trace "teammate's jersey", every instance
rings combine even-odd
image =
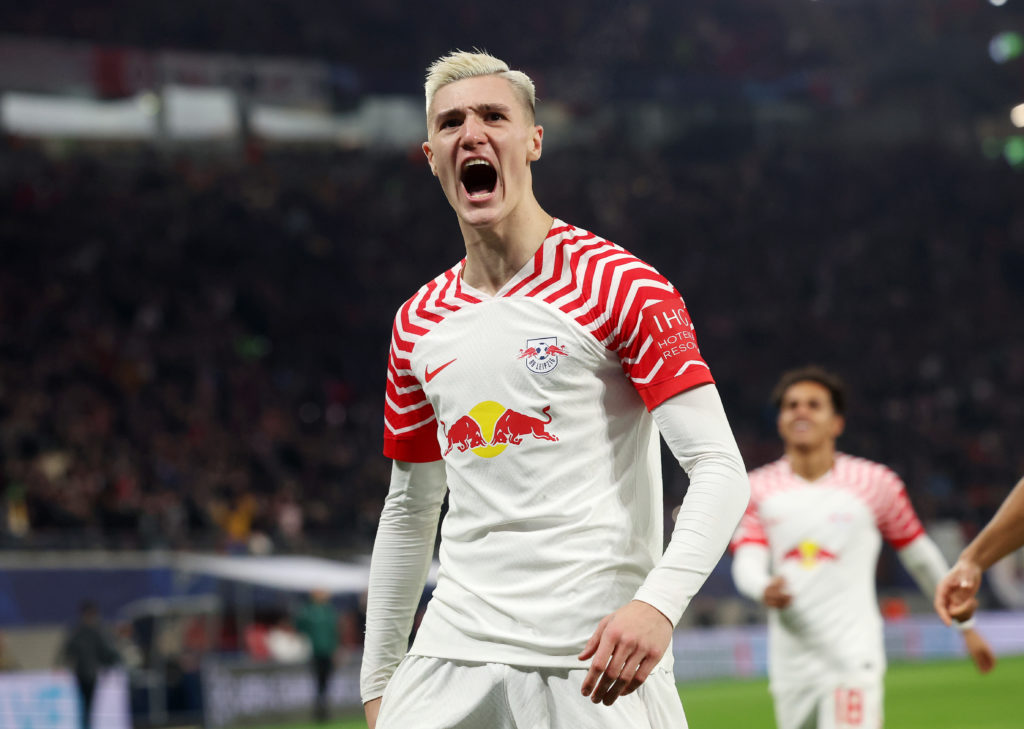
[[[418,655],[541,666],[579,667],[577,656],[601,618],[629,601],[663,552],[659,438],[648,410],[681,391],[713,380],[697,348],[693,328],[680,295],[662,275],[618,246],[557,219],[533,259],[493,297],[469,288],[459,277],[464,261],[432,280],[400,308],[394,326],[387,387],[385,456],[416,463],[444,458],[450,504],[443,524],[438,581],[411,652]]]
[[[837,675],[885,670],[883,631],[875,590],[875,574],[882,536],[898,550],[925,533],[909,501],[903,483],[895,473],[881,464],[839,453],[832,469],[818,480],[809,482],[794,473],[786,457],[750,472],[751,500],[732,541],[734,550],[749,542],[767,545],[771,555],[771,573],[783,576],[794,599],[787,609],[769,611],[769,672],[773,689],[808,684]]]

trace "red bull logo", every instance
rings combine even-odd
[[[802,541],[795,547],[787,552],[783,556],[783,560],[793,559],[798,560],[801,566],[805,569],[811,569],[816,566],[821,562],[829,560],[834,560],[838,557],[833,553],[823,548],[815,542],[809,541]]]
[[[449,427],[441,420],[440,426],[448,444],[442,454],[446,456],[454,450],[460,453],[471,451],[479,457],[491,458],[500,454],[510,445],[522,445],[524,437],[555,442],[559,437],[547,431],[547,427],[552,421],[549,405],[541,410],[542,418],[514,411],[494,401],[485,401],[474,406],[467,415],[461,416]]]

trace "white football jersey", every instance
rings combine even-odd
[[[700,354],[683,300],[669,282],[648,265],[606,240],[557,220],[534,258],[493,297],[467,287],[460,275],[464,261],[434,279],[402,306],[395,320],[387,386],[385,454],[393,459],[421,462],[444,459],[450,504],[443,524],[438,581],[411,652],[441,658],[546,666],[580,667],[576,658],[601,618],[630,601],[663,551],[659,436],[647,411],[679,392],[714,380]]]
[[[733,538],[732,549],[740,549],[747,543],[766,545],[771,553],[771,574],[783,576],[794,599],[787,609],[769,611],[769,672],[773,689],[809,685],[832,676],[884,671],[885,661],[882,622],[877,603],[874,579],[882,537],[899,550],[925,533],[907,497],[903,483],[896,474],[884,465],[839,453],[831,470],[812,483],[794,473],[786,457],[750,472],[751,502]]]

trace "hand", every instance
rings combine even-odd
[[[369,729],[375,729],[382,699],[380,697],[367,701],[364,705],[364,711],[366,716],[367,724]]]
[[[963,621],[971,617],[978,605],[975,596],[981,584],[981,568],[971,561],[960,559],[938,583],[934,600],[934,608],[945,624],[949,627],[953,618]]]
[[[976,631],[971,628],[963,632],[963,636],[967,650],[980,673],[985,674],[992,670],[996,664],[996,658],[991,648],[985,639]]]
[[[763,594],[762,601],[767,607],[780,609],[788,607],[792,601],[792,594],[787,590],[785,578],[780,576],[776,576],[771,579]]]
[[[578,657],[580,661],[593,657],[590,668],[582,684],[582,693],[594,702],[610,706],[618,697],[635,691],[647,678],[663,656],[671,641],[673,626],[667,617],[651,605],[641,601],[634,600],[615,612],[603,618],[584,649]]]

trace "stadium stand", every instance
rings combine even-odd
[[[10,138],[0,151],[5,261],[0,273],[0,426],[6,515],[0,532],[5,547],[213,547],[226,550],[273,549],[367,550],[386,485],[387,466],[379,455],[383,373],[392,313],[427,271],[442,270],[460,257],[457,232],[436,203],[439,192],[419,158],[354,152],[267,152],[260,160],[163,158],[135,148],[110,156],[90,152],[55,157]],[[794,362],[824,361],[849,376],[855,395],[845,449],[892,465],[905,477],[923,516],[982,523],[1022,465],[1011,448],[1023,431],[1024,347],[1019,316],[1024,268],[1018,244],[1024,228],[1022,177],[1000,163],[931,148],[847,150],[803,148],[751,150],[714,161],[691,162],[685,149],[632,150],[618,155],[551,149],[538,185],[548,208],[623,244],[677,280],[694,314],[703,351],[713,366],[749,465],[767,461],[777,450],[765,394],[777,373]],[[671,485],[681,495],[681,475]]]

